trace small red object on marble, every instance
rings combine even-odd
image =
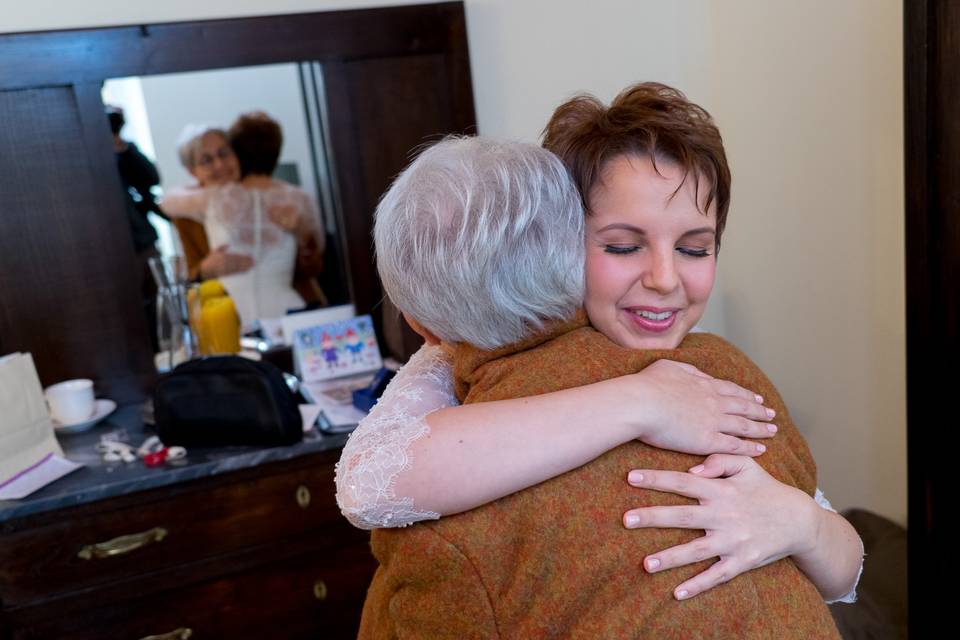
[[[155,467],[163,465],[169,452],[166,447],[155,452],[149,453],[143,456],[144,464],[148,467]]]

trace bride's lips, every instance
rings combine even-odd
[[[642,330],[654,333],[660,333],[668,331],[674,324],[677,318],[679,309],[673,308],[639,307],[632,307],[623,309],[635,326]]]

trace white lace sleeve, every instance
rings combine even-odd
[[[850,591],[842,597],[832,600],[826,601],[826,604],[841,603],[854,603],[857,599],[857,595],[856,591],[863,571],[863,558],[865,554],[862,539],[861,540],[861,556],[860,567],[855,581]],[[818,487],[815,493],[815,500],[820,507],[835,513],[837,512]]]
[[[336,473],[337,501],[344,516],[355,526],[365,529],[405,526],[421,520],[440,518],[440,513],[416,510],[412,497],[395,496],[394,487],[396,476],[411,466],[409,445],[430,433],[425,417],[433,411],[458,404],[453,389],[452,363],[449,354],[442,347],[425,345],[400,369],[368,416],[361,421],[343,449]]]

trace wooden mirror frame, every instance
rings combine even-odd
[[[341,211],[339,230],[357,312],[374,312],[383,294],[373,263],[371,223],[376,202],[391,180],[408,162],[411,148],[447,133],[476,130],[463,4],[445,3],[276,16],[50,32],[0,35],[0,150],[0,350],[0,354],[16,351],[32,352],[43,384],[76,377],[94,378],[98,393],[124,403],[140,400],[155,376],[139,291],[139,272],[129,235],[124,202],[100,94],[101,82],[111,78],[312,60],[323,64],[332,149]]]

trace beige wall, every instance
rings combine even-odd
[[[704,325],[731,338],[759,362],[779,387],[819,461],[821,486],[838,507],[863,506],[904,523],[906,517],[902,177],[901,3],[897,0],[733,0],[662,2],[654,0],[595,0],[584,4],[542,0],[466,0],[478,123],[481,133],[534,140],[557,102],[583,89],[608,99],[631,81],[654,79],[677,85],[714,114],[726,139],[735,181],[730,221],[721,258],[721,278]],[[194,19],[394,4],[399,2],[292,0],[172,0],[150,4],[118,0],[92,0],[82,3],[35,0],[2,12],[0,30],[13,31]]]

